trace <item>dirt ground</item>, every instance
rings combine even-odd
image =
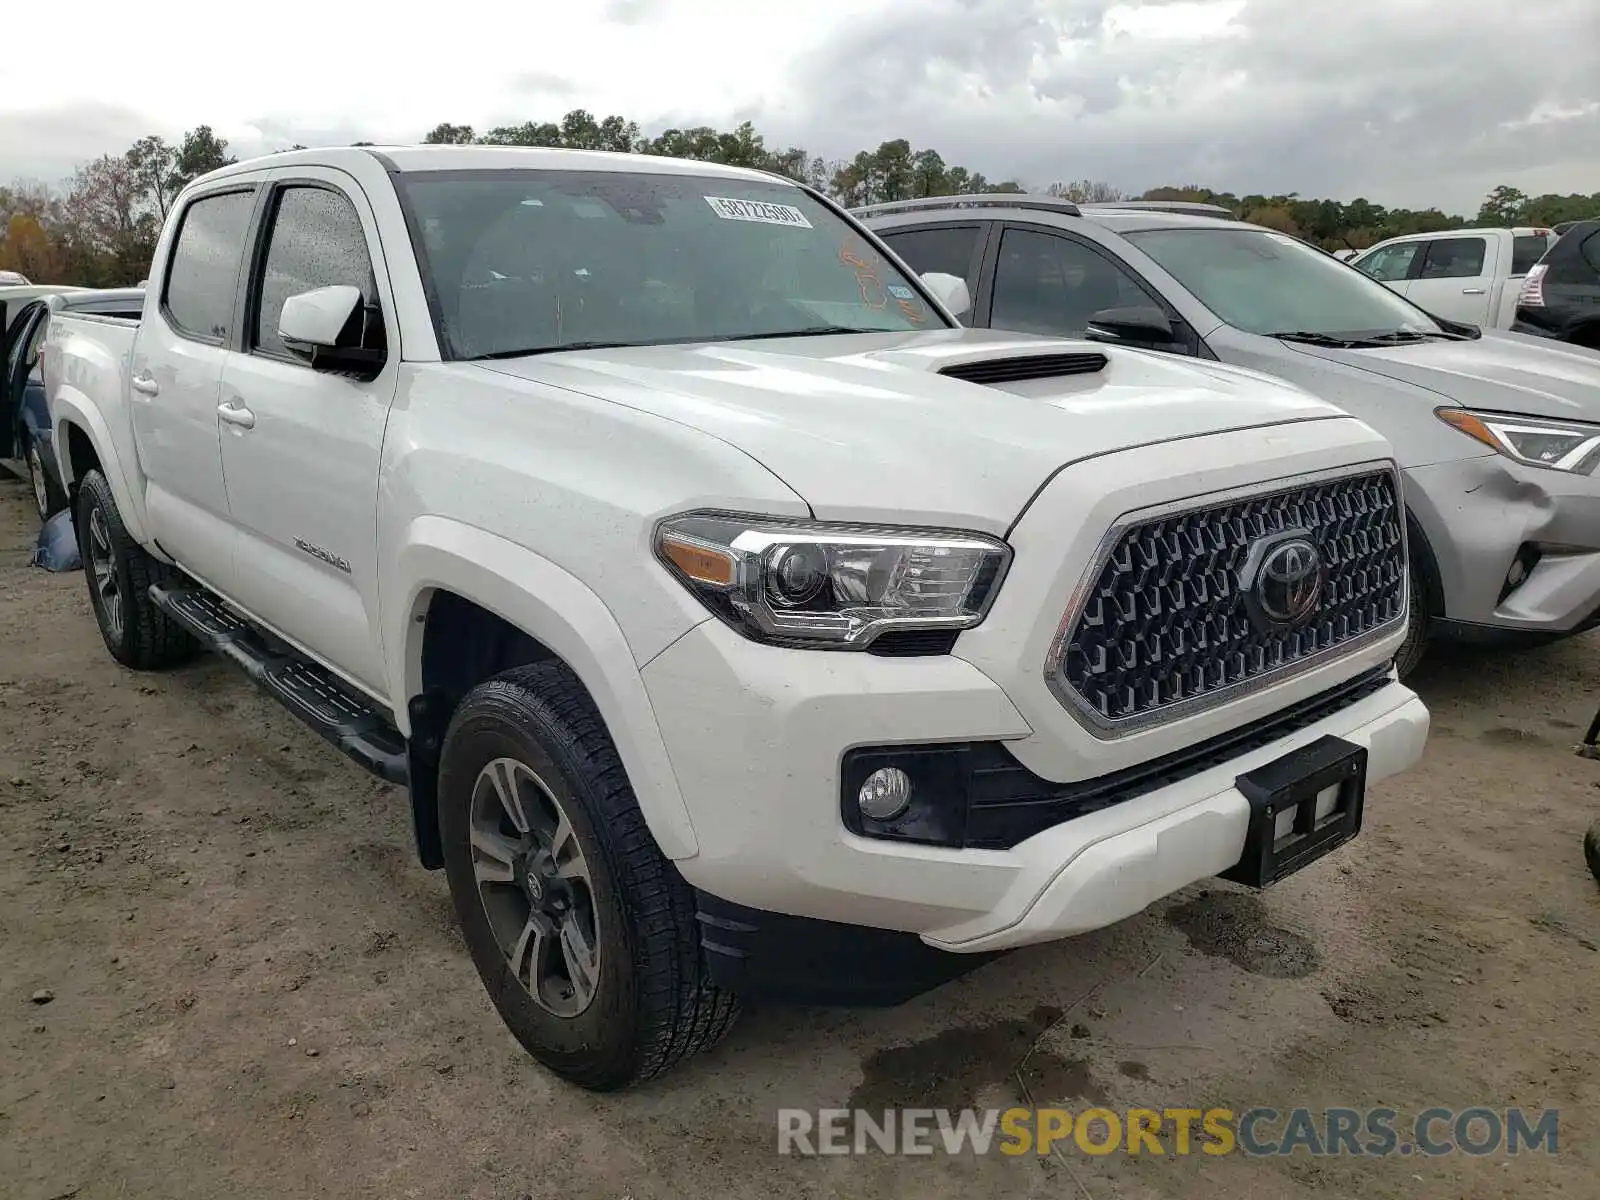
[[[0,1195],[12,1200],[118,1197],[518,1197],[622,1200],[1026,1196],[1071,1198],[1522,1197],[1599,1196],[1600,893],[1582,863],[1581,832],[1600,812],[1600,767],[1569,752],[1600,699],[1600,637],[1519,654],[1439,654],[1419,675],[1436,724],[1422,768],[1372,792],[1364,835],[1336,856],[1261,896],[1218,884],[1193,889],[1105,932],[1012,955],[894,1011],[770,1009],[748,1013],[721,1048],[640,1091],[599,1098],[554,1081],[521,1052],[497,1020],[456,935],[443,879],[413,864],[403,798],[322,744],[218,659],[164,675],[132,675],[110,661],[91,622],[81,575],[51,575],[26,565],[36,529],[22,486],[0,474]],[[800,1159],[776,1154],[777,1108],[1018,1103],[1021,1076],[1034,1102],[1182,1107],[1559,1107],[1559,1153],[1371,1159],[1031,1156]]]

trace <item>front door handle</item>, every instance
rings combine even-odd
[[[244,429],[254,428],[255,417],[252,411],[243,406],[229,402],[218,406],[217,412],[220,419],[225,422]]]
[[[1473,287],[1462,289],[1462,294],[1467,295],[1481,295],[1485,294],[1486,289]]]
[[[133,375],[130,380],[130,385],[133,391],[144,396],[153,397],[159,394],[159,386],[155,378],[147,372],[142,371]]]

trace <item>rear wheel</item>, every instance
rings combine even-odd
[[[462,700],[443,742],[438,793],[445,866],[462,933],[492,1001],[510,1030],[535,1058],[574,1084],[609,1091],[650,1078],[722,1037],[738,1013],[735,999],[710,984],[701,950],[692,891],[656,846],[602,720],[581,684],[562,663],[544,663],[511,670],[478,686]]]
[[[23,458],[27,468],[36,505],[41,521],[45,521],[68,506],[68,500],[54,480],[46,470],[40,450],[34,439],[23,434]]]
[[[153,669],[188,660],[199,652],[200,645],[156,606],[148,594],[150,585],[172,581],[177,572],[148,553],[126,532],[108,482],[97,468],[89,470],[81,480],[75,517],[80,553],[90,592],[91,606],[107,648],[120,663],[133,669]]]

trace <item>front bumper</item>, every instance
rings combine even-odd
[[[1428,727],[1428,712],[1414,693],[1393,680],[1326,718],[1122,803],[1057,824],[1005,850],[954,849],[857,836],[840,818],[840,759],[850,747],[994,740],[1020,747],[1034,732],[1001,687],[977,667],[955,656],[903,659],[782,649],[751,643],[716,621],[707,621],[648,664],[644,679],[700,844],[700,853],[677,863],[688,882],[712,896],[750,909],[915,934],[928,946],[965,953],[992,951],[1075,934],[1118,921],[1186,885],[1224,871],[1240,859],[1250,809],[1234,778],[1329,733],[1368,747],[1368,785],[1411,767],[1421,754]]]
[[[1445,606],[1441,618],[1459,633],[1550,635],[1571,634],[1591,627],[1600,613],[1600,478],[1523,466],[1499,455],[1488,455],[1405,470],[1407,502],[1423,524],[1437,569]],[[1513,583],[1508,577],[1521,555],[1525,577]]]

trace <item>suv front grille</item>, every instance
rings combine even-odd
[[[1134,519],[1111,533],[1076,613],[1069,613],[1053,649],[1046,675],[1054,693],[1103,736],[1141,728],[1226,699],[1363,645],[1406,616],[1406,574],[1402,508],[1395,473],[1379,469]],[[1264,551],[1286,538],[1311,543],[1321,561],[1320,585],[1293,622],[1273,623],[1246,597]]]

